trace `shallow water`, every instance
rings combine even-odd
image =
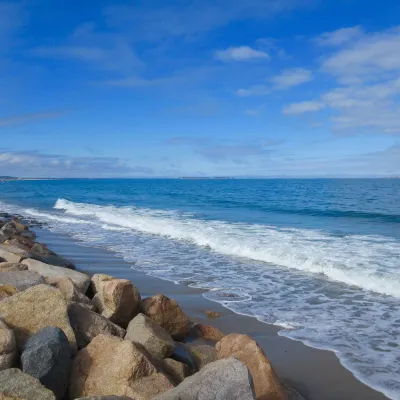
[[[394,399],[400,398],[400,180],[355,180],[229,180],[225,181],[155,180],[81,180],[6,182],[1,185],[2,209],[35,217],[48,223],[53,230],[69,234],[91,246],[108,247],[134,263],[136,268],[149,274],[196,287],[209,289],[205,296],[239,313],[251,315],[263,321],[282,327],[280,334],[306,343],[315,347],[334,350],[347,368],[351,369],[359,379]]]

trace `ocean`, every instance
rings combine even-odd
[[[334,351],[344,366],[353,372],[358,379],[393,399],[400,398],[400,179],[342,179],[212,180],[161,179],[121,180],[58,180],[12,181],[0,183],[0,210],[32,217],[44,222],[51,230],[72,236],[83,245],[110,249],[134,264],[135,269],[163,279],[207,290],[204,296],[240,314],[249,315],[280,328],[279,334],[317,348]]]

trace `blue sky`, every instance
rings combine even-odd
[[[149,177],[193,175],[206,176],[211,175],[283,177],[383,176],[400,175],[400,3],[396,0],[206,0],[68,1],[32,0],[4,2],[0,1],[0,175],[60,177]]]

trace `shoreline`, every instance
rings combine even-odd
[[[130,279],[139,289],[143,297],[151,296],[160,293],[176,300],[186,314],[198,323],[212,325],[227,334],[233,332],[249,334],[261,345],[281,379],[299,392],[308,400],[327,399],[325,400],[348,399],[382,400],[387,399],[385,395],[371,388],[360,381],[348,370],[342,365],[333,351],[316,349],[300,342],[278,335],[280,328],[259,321],[255,318],[234,313],[220,304],[207,299],[202,296],[207,290],[196,289],[142,273],[134,270],[133,264],[124,260],[117,254],[106,249],[89,247],[75,240],[68,236],[52,232],[48,228],[35,228],[39,241],[46,244],[57,253],[75,262],[79,270],[87,272],[92,275],[96,273],[104,273],[112,275],[118,278]],[[205,316],[204,311],[209,309],[222,313],[221,318],[209,319]]]

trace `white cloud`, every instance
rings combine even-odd
[[[356,27],[342,28],[332,32],[326,32],[322,34],[313,40],[319,45],[322,46],[338,46],[348,42],[354,39],[363,35],[363,29],[359,26],[354,26]]]
[[[241,46],[237,47],[231,47],[225,50],[215,51],[215,58],[219,60],[224,62],[237,61],[248,61],[264,59],[269,59],[269,55],[263,51],[256,50],[248,46]]]
[[[308,82],[312,80],[312,73],[310,70],[301,68],[294,68],[290,69],[283,70],[281,74],[273,77],[271,81],[275,89],[287,89]]]
[[[324,103],[317,101],[302,101],[304,102],[293,103],[284,107],[282,112],[286,115],[294,115],[301,114],[309,112],[316,112],[321,110],[325,107]]]

